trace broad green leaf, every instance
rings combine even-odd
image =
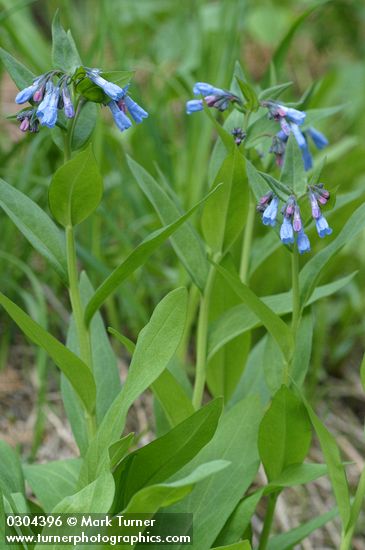
[[[52,266],[63,280],[67,282],[67,269],[65,245],[64,239],[59,229],[41,208],[27,196],[4,181],[0,179],[0,206],[34,248],[49,261]]]
[[[246,101],[245,107],[249,111],[257,111],[259,107],[259,100],[255,91],[252,85],[245,81],[236,75],[236,79],[240,89]]]
[[[52,26],[52,57],[54,68],[62,69],[72,75],[82,63],[74,41],[70,31],[66,32],[60,22],[59,10],[57,10],[53,19]]]
[[[306,117],[303,126],[304,130],[309,127],[315,125],[324,118],[327,118],[336,114],[344,110],[345,105],[337,105],[337,106],[325,108],[315,109],[308,109],[306,112]]]
[[[84,105],[83,105],[77,119],[72,136],[71,144],[71,148],[73,151],[81,149],[84,147],[90,138],[95,128],[98,115],[98,109],[96,105],[92,102],[88,102]]]
[[[227,152],[232,152],[236,146],[232,135],[218,122],[212,113],[210,108],[206,104],[203,100],[203,105],[205,113],[209,118],[213,124]]]
[[[249,540],[244,540],[246,541],[241,541],[236,543],[224,546],[216,547],[215,546],[214,550],[251,550],[251,546]]]
[[[271,189],[265,179],[250,161],[246,158],[246,167],[248,182],[253,193],[257,201]]]
[[[276,99],[284,92],[290,87],[293,85],[293,82],[288,82],[281,84],[270,87],[264,90],[259,93],[259,98],[261,101],[266,100],[272,100]]]
[[[285,533],[271,537],[268,543],[267,550],[291,550],[303,540],[316,530],[319,529],[328,522],[335,518],[337,514],[337,509],[333,509],[328,512]]]
[[[229,309],[209,327],[208,342],[208,358],[211,358],[223,346],[238,335],[257,327],[263,324],[259,317],[245,305],[240,305]],[[278,315],[284,315],[292,311],[292,297],[290,292],[259,298]],[[306,304],[307,306],[322,298],[329,296],[342,288],[350,282],[356,274],[356,272],[333,282],[319,287],[315,290]]]
[[[349,489],[345,469],[342,462],[339,449],[335,438],[326,428],[307,401],[303,399],[306,408],[311,422],[321,445],[322,452],[328,467],[328,472],[336,500],[343,527],[346,528],[350,518],[350,498]]]
[[[53,176],[49,189],[49,203],[51,211],[55,219],[64,227],[77,225],[89,216],[97,207],[102,197],[103,188],[102,179],[92,149],[91,145],[86,149],[79,153],[72,159],[58,169]]]
[[[2,48],[0,48],[0,58],[7,71],[17,86],[20,90],[25,88],[31,85],[35,77],[35,75],[21,63],[18,61],[10,54]]]
[[[55,507],[60,502],[66,497],[75,493],[77,489],[77,484],[81,463],[81,459],[67,459],[63,460],[52,461],[42,464],[24,464],[23,468],[25,479],[29,484],[45,512],[50,513]]]
[[[263,365],[264,374],[266,383],[272,394],[276,393],[281,386],[288,370],[288,365],[278,344],[271,334],[268,334],[266,341],[264,354]]]
[[[309,260],[302,269],[300,273],[300,282],[301,304],[306,303],[311,295],[317,284],[320,275],[324,268],[332,257],[348,242],[353,241],[365,227],[365,204],[361,204],[355,211],[347,221],[337,237],[328,245]]]
[[[128,502],[134,493],[144,487],[162,482],[175,474],[197,454],[211,439],[215,433],[220,415],[222,411],[222,400],[218,399],[211,402],[178,425],[166,434],[147,445],[130,454],[120,466],[120,472],[126,472],[122,476],[120,485],[123,492],[124,503]]]
[[[134,433],[130,433],[111,445],[109,448],[110,468],[112,470],[114,470],[122,460],[123,460],[134,440]]]
[[[221,183],[223,184],[206,205],[203,211],[202,220],[202,225],[203,231],[206,241],[213,251],[218,252],[227,251],[238,237],[242,230],[246,220],[248,205],[248,188],[245,167],[245,160],[236,146],[233,151],[225,159],[217,175],[213,185],[213,189]]]
[[[238,504],[221,531],[214,544],[229,544],[241,538],[250,524],[252,516],[254,515],[257,505],[262,497],[264,490],[262,487],[250,495],[242,499]]]
[[[194,229],[188,223],[185,226],[179,229],[171,239],[175,251],[178,256],[193,280],[200,290],[204,289],[208,274],[209,268],[209,264],[204,249],[203,243]],[[156,181],[144,168],[128,157],[128,163],[132,173],[141,189],[153,206],[163,224],[169,224],[175,221],[181,214],[179,209]]]
[[[88,324],[95,313],[105,301],[118,287],[122,282],[138,268],[145,263],[151,254],[164,242],[185,223],[188,218],[198,209],[200,205],[208,199],[217,190],[213,190],[197,204],[186,213],[168,225],[156,231],[150,235],[128,255],[128,256],[105,280],[98,288],[93,296],[87,305],[85,312],[85,322]]]
[[[105,415],[95,438],[90,444],[80,476],[80,483],[83,484],[96,478],[98,473],[104,469],[107,461],[107,448],[119,438],[124,428],[127,412],[137,397],[145,391],[156,379],[166,367],[178,348],[184,332],[187,306],[187,293],[185,288],[178,288],[167,295],[156,307],[148,324],[143,328],[138,337],[135,351],[130,365],[127,379],[122,389]]]
[[[231,462],[230,466],[212,478],[203,482],[182,502],[168,509],[167,512],[194,513],[194,538],[191,550],[208,550],[213,544],[224,525],[256,475],[258,464],[257,437],[258,427],[262,413],[262,406],[258,398],[251,396],[239,402],[221,417],[217,430],[213,438],[188,465],[183,468],[179,475],[186,475],[200,464],[213,460],[218,457]],[[181,545],[175,545],[174,550],[185,548]]]
[[[18,453],[4,441],[0,439],[0,488],[3,492],[10,493],[18,493],[16,492],[24,493],[25,491],[24,482],[20,459]]]
[[[194,413],[194,408],[191,401],[184,388],[180,384],[175,377],[174,374],[167,369],[165,369],[151,386],[152,391],[159,402],[171,426],[175,426]]]
[[[295,194],[300,195],[304,193],[306,189],[306,184],[307,184],[302,154],[298,144],[292,133],[289,137],[285,150],[284,163],[281,174],[281,181],[293,190]]]
[[[274,396],[271,404],[264,416],[260,425],[258,444],[259,448],[260,456],[264,466],[266,474],[270,482],[279,477],[285,469],[294,464],[302,463],[307,454],[312,440],[311,426],[306,409],[300,398],[299,398],[286,386],[282,386]]]
[[[86,410],[92,412],[95,406],[96,390],[94,378],[92,373],[85,363],[74,354],[36,322],[14,303],[0,292],[0,303],[10,316],[24,333],[31,341],[45,350],[68,379],[77,393],[83,403]]]
[[[144,513],[152,514],[158,511],[162,507],[166,507],[180,500],[192,491],[195,484],[220,472],[230,466],[229,462],[225,460],[215,460],[200,465],[187,476],[179,480],[149,486],[142,489],[134,495],[123,512],[127,514]]]
[[[312,350],[313,332],[313,316],[310,310],[308,314],[304,315],[301,320],[297,333],[295,349],[293,358],[292,371],[291,375],[293,379],[300,388],[303,384],[309,368]]]
[[[250,310],[260,319],[262,323],[272,335],[278,344],[287,362],[291,356],[293,347],[292,334],[289,328],[281,319],[278,315],[277,315],[246,285],[239,280],[238,276],[234,276],[225,269],[217,265],[216,268],[226,279],[230,284],[232,288]]]
[[[257,145],[258,141],[262,139],[266,134],[270,135],[274,135],[278,132],[278,127],[277,122],[273,120],[268,118],[267,111],[264,115],[256,119],[248,126],[247,131],[247,135],[245,141],[245,148],[249,149]],[[268,143],[270,144],[270,140]]]
[[[259,175],[263,178],[274,193],[285,202],[287,198],[292,192],[292,188],[283,182],[278,180],[269,174],[263,172],[259,172]]]

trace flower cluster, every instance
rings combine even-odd
[[[311,169],[313,164],[308,142],[309,137],[318,149],[322,149],[328,145],[328,141],[324,135],[313,127],[309,127],[304,132],[301,128],[306,118],[306,114],[296,109],[284,106],[272,101],[265,101],[260,104],[269,110],[269,117],[279,122],[281,129],[274,137],[270,151],[275,154],[277,163],[280,167],[282,165],[285,152],[286,143],[290,134],[293,134],[301,150],[304,164],[305,170]]]
[[[245,131],[241,128],[237,128],[239,127],[232,129],[231,134],[233,135],[235,143],[238,146],[243,142],[247,135]]]
[[[193,92],[196,96],[204,96],[204,101],[208,107],[214,107],[220,111],[224,111],[233,103],[241,103],[240,98],[231,92],[223,89],[217,88],[207,83],[199,82],[194,85]],[[186,110],[187,114],[191,114],[195,112],[203,110],[203,99],[195,99],[193,100],[189,100],[186,104]]]
[[[295,196],[291,194],[282,208],[283,221],[280,228],[280,239],[285,244],[294,244],[296,235],[296,240],[299,253],[302,254],[310,251],[310,242],[306,234],[305,234],[299,205]],[[321,206],[325,205],[329,199],[330,195],[328,191],[324,188],[323,184],[308,186],[308,198],[310,202],[312,217],[315,222],[318,235],[322,238],[332,233],[332,229],[330,228],[326,219],[321,212]],[[279,198],[271,191],[261,197],[257,206],[257,210],[262,213],[262,218],[263,224],[274,227],[276,224],[279,205]]]
[[[19,92],[14,100],[18,104],[31,103],[33,108],[28,108],[18,113],[16,117],[20,122],[20,131],[38,132],[39,124],[51,128],[56,125],[59,111],[63,109],[66,118],[73,118],[75,113],[70,86],[73,81],[73,77],[61,71],[50,71],[34,79],[32,84]],[[123,88],[107,80],[101,76],[101,69],[85,69],[85,76],[103,91],[109,100],[105,102],[110,109],[117,127],[122,131],[129,128],[132,124],[127,112],[135,122],[139,123],[148,116],[147,112],[138,105],[128,94],[129,85]]]

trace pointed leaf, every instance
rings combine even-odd
[[[6,69],[9,74],[17,86],[20,90],[25,88],[31,85],[35,77],[35,75],[21,63],[12,56],[6,51],[2,48],[0,48],[0,58]]]
[[[72,75],[78,67],[82,65],[81,60],[74,41],[70,31],[66,32],[60,22],[59,12],[57,9],[52,24],[52,58],[54,67],[65,71]]]

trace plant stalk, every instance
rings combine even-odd
[[[256,207],[254,198],[250,192],[249,206],[243,240],[240,268],[240,278],[243,283],[247,283],[248,277],[250,258],[251,249],[253,237],[255,218]]]
[[[258,545],[258,550],[266,550],[270,533],[272,526],[278,496],[277,492],[269,495],[268,500],[268,504],[265,517],[263,528],[260,538],[259,547]]]
[[[211,266],[203,296],[201,297],[198,322],[197,335],[196,369],[195,376],[195,381],[192,402],[195,409],[197,409],[201,406],[206,378],[207,341],[208,331],[209,310],[210,298],[215,275],[215,270],[214,266]]]

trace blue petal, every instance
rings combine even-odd
[[[125,114],[124,112],[120,110],[116,102],[111,100],[108,104],[108,106],[112,112],[113,118],[116,124],[120,131],[123,131],[131,127],[132,124],[130,120]]]
[[[303,254],[310,251],[311,250],[310,243],[310,242],[307,236],[302,229],[298,234],[297,242],[298,250],[300,254]]]
[[[299,125],[303,124],[304,121],[306,117],[306,114],[293,108],[286,107],[286,117],[289,121]]]
[[[329,226],[327,221],[323,215],[322,215],[317,219],[316,220],[316,228],[319,236],[322,238],[332,233],[332,229]]]
[[[115,101],[123,98],[125,94],[125,91],[117,85],[107,80],[100,76],[99,72],[95,71],[87,71],[87,75],[92,82],[93,82],[103,90],[105,94]]]
[[[300,148],[302,148],[306,147],[306,141],[304,136],[296,123],[291,123],[290,126],[292,132]]]
[[[310,127],[307,131],[309,135],[318,149],[322,149],[326,147],[329,143],[326,137],[319,131],[312,127]]]
[[[128,110],[130,114],[136,123],[140,123],[144,120],[143,119],[148,117],[148,113],[128,96],[126,96],[124,100]]]
[[[306,142],[306,146],[302,148],[302,156],[305,170],[307,171],[311,169],[313,165],[312,157],[307,144]]]
[[[208,83],[200,82],[199,82],[194,85],[193,92],[196,95],[201,95],[205,96],[210,95],[225,95],[226,93],[224,90],[217,88],[213,86]]]
[[[191,100],[186,103],[186,112],[187,114],[191,114],[195,112],[202,111],[203,109],[203,104],[202,100]]]

